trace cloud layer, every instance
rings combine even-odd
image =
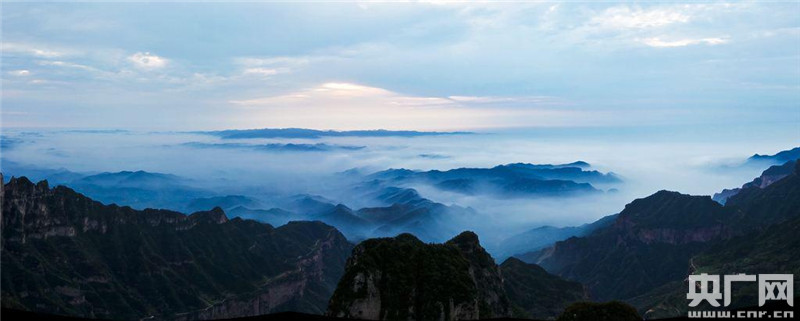
[[[209,4],[163,3],[149,5],[133,3],[7,3],[2,14],[4,37],[2,48],[3,125],[14,127],[114,127],[208,129],[275,126],[279,127],[453,129],[540,126],[607,126],[675,124],[731,124],[744,120],[786,124],[786,112],[795,111],[800,92],[797,81],[800,77],[800,31],[793,4],[745,2],[685,3],[427,3],[365,3],[284,4],[268,3]]]

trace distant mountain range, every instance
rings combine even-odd
[[[46,180],[53,186],[64,185],[106,204],[114,204],[130,206],[136,209],[154,208],[181,211],[187,211],[186,206],[199,198],[213,197],[216,193],[193,186],[191,180],[176,175],[143,171],[129,171],[94,173],[83,173],[73,172],[66,169],[49,169],[23,165],[11,161],[3,160],[3,173],[6,177],[17,176],[24,176],[34,180]],[[203,210],[214,208],[208,207]]]
[[[764,188],[790,174],[793,172],[795,166],[796,160],[792,160],[780,165],[773,165],[766,170],[758,177],[752,181],[745,184],[740,188],[724,189],[719,193],[715,193],[712,198],[714,200],[724,205],[729,198],[744,190],[752,188]]]
[[[789,150],[784,150],[772,155],[763,155],[755,154],[747,159],[747,164],[778,164],[782,164],[786,162],[793,161],[800,159],[800,147],[796,147]]]
[[[138,319],[150,317],[176,319],[225,318],[264,314],[278,311],[323,312],[341,274],[352,246],[336,228],[318,222],[294,222],[277,228],[251,220],[229,219],[220,208],[188,215],[164,210],[137,211],[127,207],[100,204],[62,185],[51,190],[45,181],[35,184],[24,178],[13,178],[2,189],[2,307],[95,318]]]
[[[414,131],[403,130],[401,131],[377,129],[379,130],[354,130],[348,131],[320,130],[297,128],[266,128],[262,129],[252,129],[232,130],[212,131],[196,132],[196,133],[212,135],[225,139],[273,138],[302,138],[315,139],[325,137],[390,137],[394,136],[401,137],[434,136],[447,135],[467,135],[473,133],[467,132],[436,132]]]
[[[354,151],[366,148],[365,146],[343,145],[320,143],[313,144],[295,143],[281,143],[259,144],[225,143],[211,143],[190,142],[181,144],[183,146],[206,149],[238,149],[269,152],[316,152],[339,151]]]
[[[425,171],[417,171],[405,169],[391,169],[371,174],[365,178],[369,179],[385,181],[389,184],[427,184],[442,190],[471,195],[481,194],[502,197],[559,196],[577,195],[601,192],[591,184],[614,184],[621,183],[621,179],[613,173],[604,174],[594,170],[585,170],[590,164],[580,161],[574,163],[558,165],[543,165],[520,163],[501,165],[491,168],[461,168],[444,171],[435,170]]]
[[[352,208],[336,200],[305,194],[290,196],[272,196],[266,201],[248,195],[234,194],[227,195],[220,191],[196,187],[197,183],[189,179],[169,174],[135,171],[95,173],[76,173],[65,169],[53,170],[33,168],[9,162],[5,169],[16,176],[29,174],[36,179],[46,179],[54,185],[64,185],[106,204],[128,205],[136,209],[157,208],[185,212],[205,211],[219,206],[230,215],[253,219],[278,226],[293,220],[318,220],[337,227],[351,240],[361,240],[371,237],[393,236],[402,233],[411,233],[428,242],[444,242],[446,237],[462,231],[460,222],[468,221],[478,215],[473,209],[434,202],[420,195],[414,188],[404,187],[410,183],[433,184],[438,188],[491,197],[544,197],[578,195],[600,192],[588,183],[577,183],[571,180],[602,182],[610,184],[621,181],[613,173],[605,174],[592,170],[587,162],[580,161],[567,164],[510,164],[487,168],[462,168],[445,171],[428,171],[390,170],[369,174],[361,174],[356,171],[349,171],[345,180],[357,183],[342,186],[352,197],[370,201],[372,205],[362,208]],[[573,231],[567,230],[551,233],[547,238],[532,237],[536,243],[526,248],[509,243],[510,252],[500,255],[503,257],[534,249],[571,236],[580,235],[583,228]],[[489,186],[467,191],[465,186]],[[464,186],[446,185],[464,181]]]

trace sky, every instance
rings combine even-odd
[[[787,140],[800,138],[800,2],[572,2],[454,3],[435,1],[392,3],[358,2],[256,3],[151,2],[31,3],[4,1],[2,5],[2,96],[1,121],[4,128],[109,128],[171,130],[202,130],[236,128],[291,127],[337,129],[494,130],[500,128],[620,128],[624,127],[729,128],[745,132],[768,128]]]

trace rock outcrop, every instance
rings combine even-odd
[[[409,234],[402,234],[394,238],[370,239],[357,245],[347,263],[346,271],[329,303],[328,316],[381,320],[473,320],[483,318],[511,316],[511,303],[504,292],[502,275],[499,268],[489,254],[480,246],[477,236],[471,232],[465,232],[443,244],[426,244]]]
[[[792,172],[764,187],[747,188],[729,199],[724,206],[711,200],[708,196],[691,196],[673,192],[661,191],[643,199],[638,199],[627,205],[611,226],[597,230],[587,236],[570,238],[524,258],[566,279],[580,282],[589,287],[594,300],[635,300],[639,308],[650,309],[646,302],[653,302],[653,298],[671,291],[671,287],[685,279],[690,268],[694,269],[693,258],[697,262],[703,262],[702,257],[713,257],[734,239],[742,240],[741,244],[747,244],[747,235],[761,235],[764,230],[790,222],[795,222],[800,214],[800,162],[794,162]],[[771,245],[765,242],[766,249],[782,248],[781,244]],[[788,261],[775,255],[770,261]],[[729,251],[730,257],[746,251]],[[745,262],[755,257],[742,254]],[[679,301],[685,305],[685,296]],[[747,249],[740,245],[738,249]]]
[[[352,246],[336,228],[318,222],[293,222],[277,228],[250,220],[229,219],[220,208],[188,215],[172,211],[147,209],[140,211],[127,207],[100,204],[62,185],[51,189],[45,180],[36,184],[23,177],[11,179],[2,192],[2,307],[91,318],[136,319],[149,317],[187,319],[229,318],[283,311],[324,313]]]

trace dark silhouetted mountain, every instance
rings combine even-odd
[[[739,193],[742,189],[755,188],[763,188],[775,182],[792,173],[794,169],[796,161],[789,161],[781,165],[775,165],[770,167],[759,176],[752,181],[745,184],[740,188],[729,189],[725,189],[719,193],[713,195],[712,199],[722,204],[726,203],[727,199]]]
[[[615,221],[617,214],[613,214],[602,218],[594,222],[577,226],[564,227],[542,226],[530,230],[510,237],[502,241],[498,247],[498,251],[494,253],[501,259],[512,255],[533,252],[552,245],[556,242],[564,240],[574,236],[583,236],[588,234],[597,229],[606,227],[610,225]]]
[[[795,274],[795,285],[800,274],[800,244],[800,215],[794,218],[771,226],[763,230],[759,230],[715,243],[706,250],[691,259],[687,264],[687,274],[705,273],[723,275],[730,275],[742,273],[751,275],[764,274]],[[688,309],[686,298],[688,283],[683,280],[678,280],[649,291],[628,301],[635,306],[648,318],[661,318],[685,316]],[[758,304],[758,290],[755,283],[744,282],[733,287],[730,308],[752,307]],[[696,310],[710,310],[714,309],[704,301]],[[794,297],[800,296],[800,288],[794,287]]]
[[[685,278],[692,257],[706,253],[725,252],[710,249],[734,237],[759,232],[772,225],[790,221],[800,216],[800,165],[796,165],[793,173],[764,188],[749,188],[730,198],[724,207],[707,197],[683,195],[673,192],[662,191],[643,199],[636,200],[626,206],[611,227],[599,229],[584,237],[573,237],[524,258],[538,263],[551,272],[571,280],[576,280],[588,286],[594,299],[635,299],[640,303],[662,295],[653,293],[646,299],[641,297],[649,292],[669,293],[670,283],[678,284]],[[773,249],[780,249],[784,245],[768,245]],[[750,256],[742,255],[741,260],[750,260]]]
[[[13,178],[2,189],[2,307],[95,318],[138,319],[152,316],[171,319],[226,318],[287,311],[322,313],[344,269],[344,263],[353,246],[334,228],[319,222],[293,222],[277,228],[254,221],[237,218],[229,220],[220,208],[188,215],[165,210],[138,211],[128,207],[100,204],[62,185],[50,190],[46,180],[35,184],[24,178]]]
[[[212,135],[227,139],[267,138],[305,138],[314,139],[324,137],[389,137],[393,136],[406,137],[428,136],[449,135],[457,135],[472,134],[468,132],[432,132],[410,131],[372,130],[337,131],[331,130],[320,130],[296,128],[284,128],[274,129],[267,128],[261,129],[227,130],[219,131],[199,132],[199,133]]]
[[[227,212],[231,209],[238,207],[258,208],[262,206],[260,202],[250,197],[239,195],[228,195],[224,196],[218,196],[195,199],[189,202],[186,208],[188,212],[202,211],[211,209],[218,206]]]
[[[794,161],[800,159],[800,147],[795,147],[795,148],[788,150],[781,151],[773,155],[763,155],[755,154],[749,158],[748,157],[747,163],[754,164],[752,163],[760,164],[767,163],[778,164],[782,164],[790,161]]]
[[[500,269],[478,243],[477,236],[469,231],[443,244],[426,244],[410,234],[402,234],[393,238],[369,239],[357,245],[347,263],[345,273],[331,299],[328,310],[328,315],[340,317],[380,320],[462,320],[509,316],[511,312],[511,304],[502,287],[503,281]]]
[[[564,280],[547,272],[542,268],[534,264],[529,264],[512,257],[504,261],[500,266],[504,280],[504,289],[510,300],[519,311],[515,313],[517,317],[526,317],[538,319],[552,319],[558,315],[571,303],[589,300],[582,284]]]
[[[600,300],[628,298],[647,291],[666,282],[684,277],[687,259],[703,250],[707,241],[728,236],[732,233],[724,223],[731,213],[709,197],[683,195],[675,192],[661,191],[643,199],[638,199],[627,205],[611,226],[599,229],[584,237],[574,237],[560,242],[533,255],[520,257],[526,260],[539,264],[549,271],[567,279],[577,281],[589,286],[593,298]]]
[[[366,146],[340,145],[320,143],[314,144],[290,143],[285,144],[281,143],[262,144],[258,145],[252,144],[230,143],[212,143],[190,142],[181,145],[196,148],[232,149],[243,149],[256,151],[273,152],[320,152],[341,150],[350,151],[364,149]]]
[[[643,319],[637,312],[634,307],[619,301],[612,301],[603,303],[589,302],[581,302],[575,303],[566,308],[560,316],[555,320],[560,321],[638,321]]]
[[[800,162],[794,162],[794,168],[792,173],[773,183],[763,188],[745,188],[727,200],[726,206],[736,210],[737,214],[732,220],[734,225],[743,230],[779,223],[800,215]]]
[[[554,318],[570,303],[587,299],[583,286],[579,283],[567,281],[548,273],[540,267],[511,258],[498,267],[493,258],[483,249],[475,233],[465,232],[442,244],[432,243],[426,244],[410,234],[402,234],[393,238],[369,239],[357,245],[348,261],[346,270],[330,302],[328,315],[361,319],[388,320],[461,320],[506,317],[510,316],[521,317]]]

